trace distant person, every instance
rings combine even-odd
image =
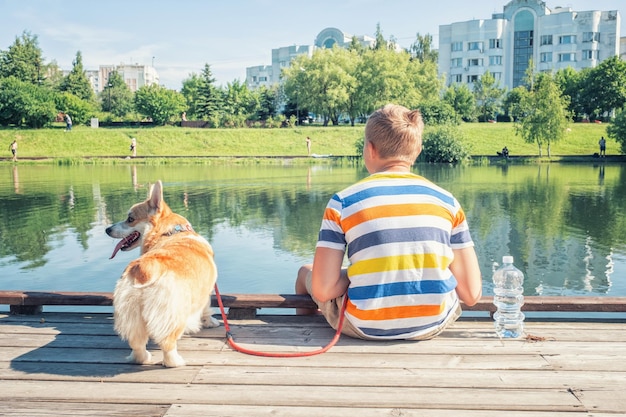
[[[18,145],[16,140],[15,140],[10,144],[9,149],[12,154],[12,161],[15,162],[17,161],[17,153]]]
[[[187,121],[186,112],[183,112],[181,116],[182,121]]]
[[[69,114],[66,113],[65,115],[66,127],[66,131],[71,131],[72,127],[72,120]]]
[[[503,157],[508,158],[509,156],[509,151],[507,147],[506,146],[502,149],[502,153]]]
[[[598,143],[599,143],[600,149],[600,157],[605,157],[606,155],[606,141],[604,137],[602,136]]]
[[[419,111],[396,105],[387,105],[371,114],[366,124],[363,157],[364,164],[370,176],[334,194],[325,209],[312,264],[302,266],[298,271],[295,290],[297,294],[310,294],[329,324],[336,329],[343,303],[347,297],[343,333],[352,337],[371,340],[400,339],[422,340],[435,337],[461,315],[460,300],[472,307],[482,294],[482,277],[464,210],[452,194],[423,177],[413,173],[411,169],[422,148],[423,121]],[[297,314],[316,314],[316,309],[298,309]],[[342,267],[346,251],[350,266]]]
[[[132,154],[132,157],[136,157],[137,149],[137,145],[136,138],[132,137],[131,139],[130,150]]]
[[[306,139],[307,154],[310,155],[311,155],[311,141],[310,137],[307,136]]]

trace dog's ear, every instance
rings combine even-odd
[[[157,182],[151,186],[150,191],[149,199],[148,200],[150,207],[156,210],[159,210],[161,206],[161,203],[163,199],[162,184],[161,180],[157,180]]]

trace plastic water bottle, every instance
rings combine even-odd
[[[514,258],[511,256],[503,256],[502,265],[493,273],[494,293],[494,303],[497,309],[494,315],[494,323],[496,332],[500,338],[516,338],[522,336],[525,316],[521,311],[521,307],[524,303],[523,292],[523,286],[524,276],[522,272],[513,265]]]

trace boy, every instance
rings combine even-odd
[[[422,149],[423,120],[420,113],[401,106],[389,104],[373,113],[366,124],[363,159],[370,176],[334,195],[326,207],[313,262],[300,268],[296,283],[296,294],[310,294],[331,326],[337,328],[343,297],[348,296],[343,333],[356,338],[376,340],[393,339],[423,340],[436,336],[460,316],[459,299],[471,306],[479,300],[482,292],[482,280],[475,251],[463,210],[451,194],[422,177],[411,173],[411,167]],[[351,265],[346,269],[341,268],[346,250]],[[315,313],[309,310],[298,310],[298,314]]]

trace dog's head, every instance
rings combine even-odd
[[[113,258],[119,250],[128,251],[136,248],[142,245],[145,237],[155,226],[154,217],[166,207],[163,199],[162,184],[160,180],[151,186],[148,197],[144,202],[133,205],[129,211],[126,220],[113,224],[106,229],[106,233],[113,238],[121,239],[116,246],[110,258]]]

